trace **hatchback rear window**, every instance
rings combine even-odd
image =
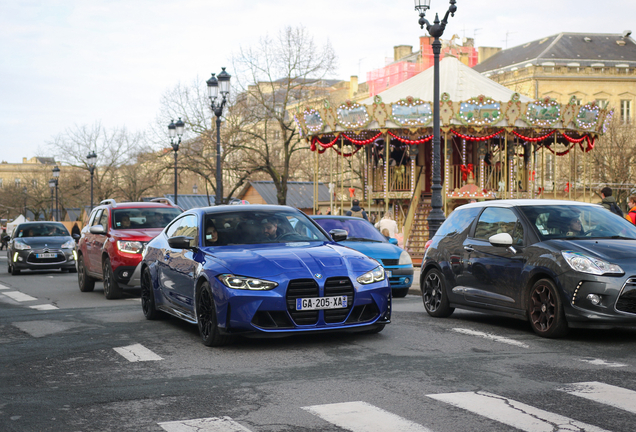
[[[481,210],[480,207],[464,208],[460,208],[453,211],[438,230],[435,236],[444,236],[458,234],[468,229]]]

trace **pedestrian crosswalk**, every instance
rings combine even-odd
[[[432,412],[440,408],[433,404],[443,403],[505,425],[515,430],[530,432],[548,432],[557,431],[580,432],[608,432],[608,430],[596,425],[592,425],[515,400],[484,391],[433,394],[426,395],[430,400]],[[434,432],[426,426],[405,418],[363,401],[348,402],[306,406],[299,408],[314,415],[319,419],[311,430],[333,429],[334,425],[344,431],[359,432]],[[582,382],[569,384],[554,390],[566,392],[571,395],[581,397],[602,405],[606,405],[626,411],[626,415],[636,414],[636,391],[598,382]],[[229,417],[211,417],[206,418],[158,423],[166,432],[253,432],[238,421]]]

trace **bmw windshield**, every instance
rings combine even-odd
[[[625,239],[636,239],[636,226],[600,206],[588,205],[572,205],[521,206],[520,209],[536,228],[542,241],[553,239],[604,239],[608,238]]]

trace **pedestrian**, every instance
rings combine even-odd
[[[393,219],[391,212],[387,211],[381,220],[376,224],[376,228],[378,228],[382,234],[387,237],[396,238],[398,231],[397,223]]]
[[[353,199],[352,202],[352,206],[350,210],[346,212],[346,216],[351,216],[363,218],[368,221],[368,217],[366,212],[360,207],[358,199]]]
[[[636,196],[633,195],[628,198],[628,206],[629,210],[627,214],[626,213],[625,218],[633,224],[636,225]]]
[[[617,204],[616,199],[612,195],[612,189],[608,187],[604,187],[601,191],[602,203],[603,207],[616,214],[622,217],[624,216],[622,211]]]
[[[3,227],[2,229],[2,233],[0,235],[0,250],[7,249],[8,249],[8,241],[10,237],[7,233],[6,230],[7,229]]]

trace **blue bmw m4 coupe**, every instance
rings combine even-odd
[[[336,242],[346,239],[346,231],[336,229],[328,233],[300,211],[287,206],[247,205],[243,206],[221,206],[193,209],[181,214],[147,245],[142,263],[141,290],[142,309],[146,318],[152,320],[166,313],[197,325],[204,344],[208,346],[223,346],[235,335],[253,336],[258,335],[281,336],[304,332],[342,331],[378,333],[391,321],[391,289],[383,268],[379,262]]]

